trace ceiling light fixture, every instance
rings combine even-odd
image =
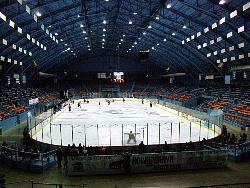
[[[220,0],[219,3],[221,5],[225,4],[227,2],[224,0]]]
[[[41,17],[43,15],[38,11],[37,10],[36,15],[37,17]]]

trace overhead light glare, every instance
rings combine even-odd
[[[224,0],[220,0],[219,3],[221,5],[225,4],[227,2]]]
[[[36,15],[37,17],[41,17],[43,15],[38,11],[37,10]]]

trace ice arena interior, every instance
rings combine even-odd
[[[0,188],[153,188],[181,188],[216,187],[250,188],[250,1],[244,0],[0,0]]]

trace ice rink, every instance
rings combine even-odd
[[[78,101],[71,105],[71,112],[68,106],[53,116],[51,123],[47,123],[45,127],[32,135],[34,139],[47,143],[57,145],[65,145],[74,143],[77,145],[80,143],[87,146],[111,146],[132,145],[139,144],[141,140],[146,144],[164,144],[165,140],[168,143],[182,143],[192,141],[198,141],[204,138],[212,138],[218,135],[215,131],[199,124],[200,123],[191,122],[186,119],[175,114],[176,112],[171,109],[155,104],[151,107],[145,99],[143,105],[141,99],[125,99],[125,102],[116,99],[108,105],[105,99],[91,99],[89,103],[85,103],[81,99],[81,107],[78,107]],[[132,135],[136,135],[136,144],[133,139],[128,142],[130,130],[132,131]]]

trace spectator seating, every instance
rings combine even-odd
[[[213,102],[212,102],[207,105],[209,108],[216,109],[222,109],[229,105],[231,102],[229,101],[217,100]]]
[[[12,116],[9,114],[10,113],[0,111],[0,121],[4,120]]]
[[[55,99],[56,98],[52,95],[49,95],[45,96],[39,97],[39,102],[48,103]]]
[[[12,112],[17,113],[15,114],[19,114],[29,109],[28,108],[27,106],[20,105],[22,106],[16,106],[13,104],[6,104],[2,106],[4,107],[4,108],[11,111]]]
[[[193,97],[189,95],[182,95],[177,98],[175,99],[178,101],[182,102],[187,100]]]

